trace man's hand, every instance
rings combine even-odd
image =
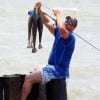
[[[60,11],[58,10],[53,10],[53,12],[55,16],[60,15]]]

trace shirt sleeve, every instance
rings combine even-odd
[[[54,36],[56,37],[57,34],[59,30],[57,26],[55,27]]]

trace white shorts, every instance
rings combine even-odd
[[[56,79],[57,77],[55,75],[55,71],[56,73],[55,67],[52,65],[48,65],[44,66],[43,68],[41,68],[40,72],[41,70],[42,80],[42,84],[46,84],[48,82],[52,79]]]

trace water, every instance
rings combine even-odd
[[[49,32],[44,26],[43,39],[42,43],[43,45],[43,49],[37,51],[37,53],[33,54],[31,53],[31,49],[26,49],[27,43],[27,25],[28,17],[27,12],[28,10],[33,8],[35,0],[15,0],[17,1],[11,0],[0,0],[0,75],[18,73],[27,73],[32,70],[36,67],[41,66],[47,64],[47,61],[48,57],[51,47],[53,39],[53,36],[49,34]],[[99,87],[100,79],[100,51],[98,51],[93,48],[89,45],[80,39],[76,36],[76,46],[74,54],[71,63],[70,74],[70,78],[68,84],[68,90],[69,100],[100,100],[100,85]],[[62,12],[62,18],[63,18],[67,15],[71,15],[77,17],[79,21],[78,27],[74,32],[78,34],[90,42],[97,47],[100,48],[100,39],[99,41],[100,36],[99,32],[100,30],[99,25],[100,27],[100,15],[99,11],[100,7],[100,1],[98,0],[63,0],[59,3],[58,0],[52,0],[54,1],[48,0],[41,0],[42,2],[52,9],[53,8],[59,8]],[[42,8],[49,14],[54,17],[51,10],[48,9],[44,7]],[[37,47],[38,45],[38,37],[37,39]]]

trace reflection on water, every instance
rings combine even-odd
[[[10,0],[0,0],[0,75],[4,74],[19,73],[26,73],[30,71],[35,67],[33,66],[40,66],[46,64],[51,47],[53,38],[50,34],[49,36],[49,32],[44,26],[43,39],[43,49],[38,51],[36,54],[32,54],[30,49],[26,49],[27,43],[27,22],[28,18],[27,11],[30,9],[32,9],[34,4],[35,0],[16,0],[18,1]],[[100,57],[100,52],[97,51],[89,45],[82,40],[80,39],[76,36],[76,47],[71,63],[70,73],[70,77],[71,77],[68,83],[68,86],[69,100],[81,100],[79,99],[86,100],[99,100],[100,96],[99,93],[100,89],[99,87],[100,79],[99,81],[100,75],[100,61],[99,63]],[[47,1],[40,0],[50,8],[59,8],[62,12],[62,18],[63,18],[67,15],[71,15],[77,17],[79,22],[78,27],[75,31],[75,33],[79,34],[81,36],[97,47],[100,48],[100,39],[99,41],[100,36],[99,32],[100,30],[99,25],[100,27],[100,13],[97,12],[100,8],[100,1],[98,0],[73,0],[67,1],[69,0],[62,0],[59,4],[58,0],[45,0]],[[51,10],[48,9],[44,7],[42,8],[49,14],[54,17]],[[38,38],[37,40],[37,47],[38,45]]]

